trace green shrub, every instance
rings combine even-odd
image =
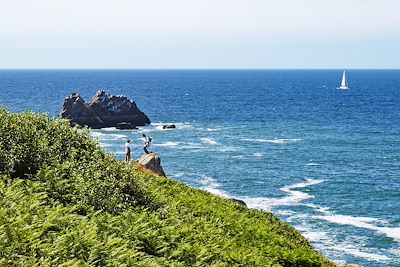
[[[103,153],[96,142],[91,137],[88,129],[71,128],[69,122],[61,120],[49,120],[47,116],[28,112],[29,113],[12,114],[0,108],[0,173],[6,174],[14,178],[36,179],[44,183],[48,195],[64,204],[80,204],[83,214],[88,207],[105,210],[112,213],[118,213],[131,206],[142,205],[153,207],[149,198],[141,192],[135,181],[127,176],[124,165],[116,161],[110,156]]]
[[[44,116],[31,113],[25,113],[17,115],[8,114],[4,109],[0,109],[0,172],[8,174],[14,177],[25,177],[36,173],[45,159],[41,145],[42,135],[47,124],[46,119]]]
[[[31,112],[16,114],[10,113],[3,109],[0,109],[0,172],[14,177],[31,179],[42,166],[50,165],[67,161],[90,161],[103,155],[94,141],[89,136],[89,131],[70,127],[68,121],[56,120],[49,120],[47,116],[42,114],[36,114]]]

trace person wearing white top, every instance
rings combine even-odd
[[[131,155],[130,141],[129,138],[125,144],[125,161],[128,162],[130,161]]]
[[[143,135],[144,142],[143,149],[146,154],[149,154],[149,152],[147,148],[149,147],[152,140],[152,138],[143,134],[142,137]]]

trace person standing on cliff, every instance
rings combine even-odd
[[[148,147],[149,147],[152,140],[152,138],[144,134],[142,135],[144,139],[143,151],[144,149],[145,154],[149,154],[150,152],[148,151]]]
[[[125,144],[125,160],[128,164],[130,161],[131,155],[130,140],[128,139]]]

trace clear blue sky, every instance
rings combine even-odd
[[[46,0],[0,0],[0,68],[341,68],[400,68],[400,0],[243,0]]]

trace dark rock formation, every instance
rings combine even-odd
[[[232,198],[228,199],[236,203],[245,207],[247,207],[247,205],[243,200]]]
[[[147,169],[155,173],[160,176],[166,176],[161,165],[161,159],[154,153],[149,153],[151,154],[146,154],[141,157],[138,162],[138,163]]]
[[[169,125],[163,125],[163,129],[174,129],[177,127],[173,124]]]
[[[116,128],[119,129],[129,129],[136,130],[138,129],[135,124],[124,122],[120,122],[122,123],[117,123],[117,124]]]
[[[124,123],[136,126],[142,126],[150,124],[150,120],[144,113],[139,110],[134,101],[129,100],[126,96],[113,96],[103,91],[97,91],[90,103],[86,103],[79,94],[73,93],[69,96],[65,98],[61,115],[63,119],[68,119],[72,125],[88,126],[94,128],[116,127],[120,123]]]

